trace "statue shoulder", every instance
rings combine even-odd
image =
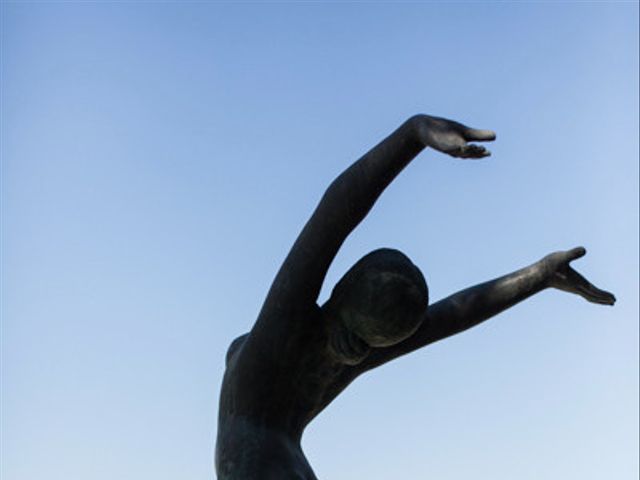
[[[231,342],[227,350],[225,363],[227,367],[228,367],[233,358],[236,353],[240,350],[249,334],[249,332],[238,337]]]

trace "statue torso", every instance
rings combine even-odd
[[[300,440],[305,427],[341,391],[355,378],[352,369],[337,362],[328,354],[326,334],[323,328],[312,329],[304,328],[300,334],[291,331],[285,341],[276,337],[268,344],[253,341],[249,334],[233,342],[227,357],[228,361],[221,392],[216,457],[216,468],[220,479],[230,480],[235,479],[254,480],[286,479],[312,480],[316,479],[301,450]],[[322,321],[317,317],[300,321]],[[320,316],[319,308],[313,314]]]

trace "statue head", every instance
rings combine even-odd
[[[342,278],[333,289],[331,297],[325,306],[330,312],[336,331],[353,336],[348,343],[356,343],[360,340],[369,347],[385,347],[397,344],[412,335],[422,323],[428,303],[428,289],[422,273],[406,256],[397,250],[381,249],[368,254],[356,263]]]

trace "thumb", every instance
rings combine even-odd
[[[491,130],[479,129],[467,128],[464,133],[464,136],[467,141],[492,141],[496,139],[496,134]]]
[[[575,260],[582,257],[586,254],[586,250],[584,247],[580,246],[572,249],[566,252],[567,258],[570,261]]]

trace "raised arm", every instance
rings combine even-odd
[[[427,315],[424,323],[412,337],[390,348],[374,350],[359,368],[368,370],[417,349],[475,326],[516,304],[545,289],[551,287],[579,295],[591,302],[606,305],[613,305],[616,299],[611,293],[598,289],[570,266],[570,262],[585,255],[585,248],[580,247],[567,251],[552,253],[532,265],[491,281],[464,290],[448,297],[428,307]]]
[[[343,242],[349,234],[364,218],[383,191],[411,160],[428,146],[458,158],[479,158],[490,155],[483,147],[466,143],[470,141],[488,141],[496,138],[492,131],[472,129],[453,121],[425,115],[416,115],[405,122],[394,132],[339,175],[327,189],[316,209],[298,237],[276,276],[264,304],[254,331],[263,327],[264,319],[298,310],[316,301],[328,268]]]

